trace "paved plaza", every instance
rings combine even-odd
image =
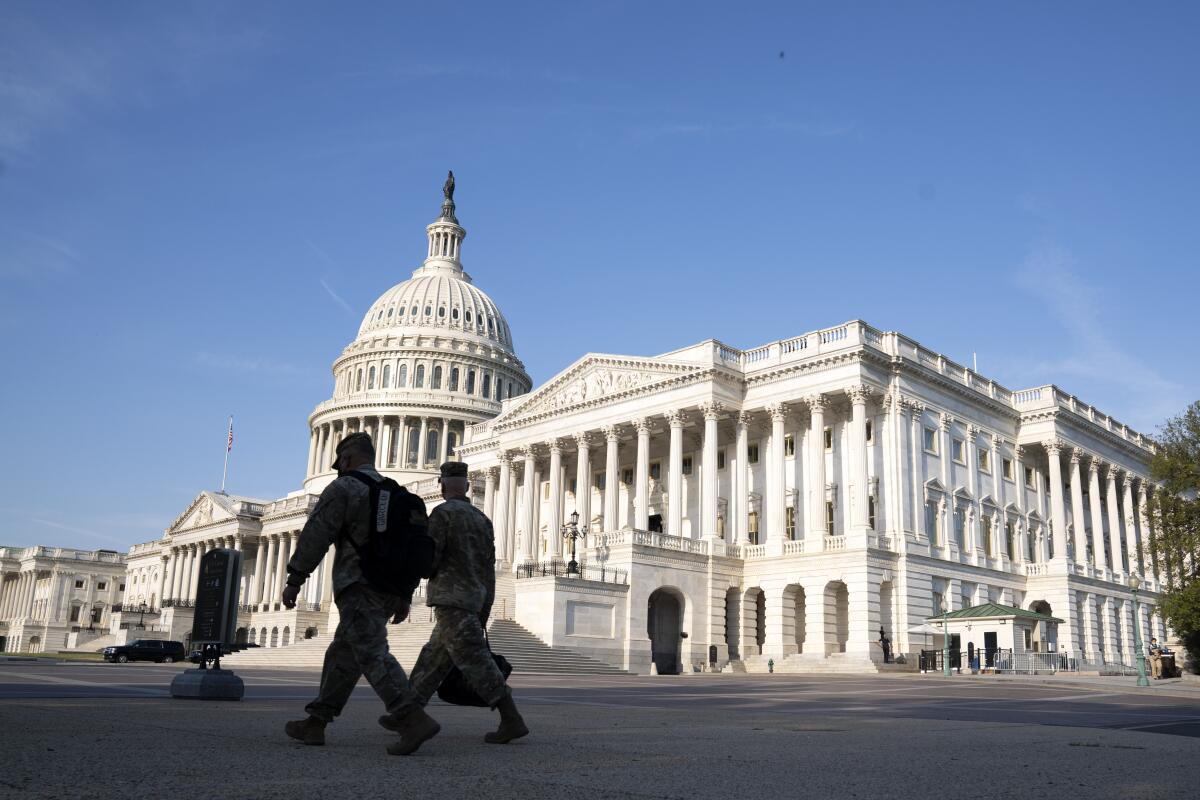
[[[0,665],[0,797],[165,797],[207,793],[236,798],[337,797],[614,797],[722,798],[935,796],[943,785],[953,796],[1086,798],[1189,797],[1200,779],[1200,692],[1177,684],[1138,691],[1111,681],[1085,685],[1036,680],[988,680],[909,675],[848,677],[724,676],[589,678],[527,675],[514,678],[514,686],[533,735],[509,746],[485,746],[481,735],[497,721],[487,710],[431,705],[444,730],[411,758],[389,757],[384,748],[392,736],[374,724],[381,706],[365,683],[329,733],[326,748],[305,747],[282,736],[283,721],[300,715],[318,676],[305,671],[245,671],[246,700],[234,704],[171,700],[166,688],[179,667],[138,664],[55,665],[13,662]]]

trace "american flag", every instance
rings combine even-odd
[[[229,422],[228,434],[227,441],[227,453],[231,452],[232,446],[234,440],[233,427],[233,418],[231,415]]]

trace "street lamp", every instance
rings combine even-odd
[[[1141,584],[1141,578],[1135,573],[1131,573],[1128,579],[1128,584],[1132,591],[1133,597],[1133,632],[1138,671],[1138,679],[1136,685],[1140,687],[1146,687],[1150,685],[1146,674],[1145,659],[1139,627],[1139,618],[1140,614],[1137,594]]]
[[[567,575],[579,574],[579,566],[576,560],[576,541],[585,538],[587,534],[587,526],[580,527],[578,523],[579,514],[577,510],[570,515],[570,521],[561,527],[561,534],[569,543],[570,560],[567,566]]]
[[[144,600],[139,603],[139,628],[144,630],[144,615],[147,609],[147,605]]]

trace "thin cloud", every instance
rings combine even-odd
[[[323,278],[318,280],[320,284],[334,301],[350,315],[353,316],[355,312],[347,302],[330,287],[326,281]]]
[[[81,258],[75,248],[62,240],[27,231],[9,230],[0,232],[0,280],[27,281],[68,276],[77,274]]]
[[[117,544],[123,547],[126,545],[125,541],[112,536],[88,529],[35,517],[29,519],[29,521],[43,526]]]
[[[341,267],[329,254],[310,240],[304,236],[303,241],[321,261],[336,272],[341,272]],[[350,315],[354,317],[355,311],[329,284],[323,276],[319,281],[320,285],[333,300],[338,305]]]

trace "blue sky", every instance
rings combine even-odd
[[[965,364],[977,350],[981,372],[1014,389],[1052,381],[1146,433],[1200,395],[1195,336],[1199,112],[1197,6],[1102,4],[419,3],[365,7],[304,3],[9,3],[0,12],[0,402],[6,456],[0,463],[0,543],[122,548],[156,537],[201,489],[219,486],[227,414],[237,415],[229,491],[270,498],[300,487],[307,449],[306,414],[332,391],[329,367],[376,296],[418,267],[446,168],[455,169],[466,267],[506,313],[531,376],[540,383],[588,350],[652,355],[711,337],[745,348],[855,318],[903,332]]]

